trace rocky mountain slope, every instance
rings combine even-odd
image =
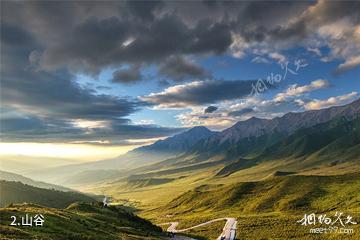
[[[281,117],[277,117],[272,119],[267,119],[251,118],[245,121],[241,121],[219,133],[201,141],[195,149],[195,150],[200,151],[223,148],[234,145],[240,141],[241,139],[253,137],[259,137],[266,134],[276,133],[288,135],[299,129],[313,126],[317,124],[326,122],[333,119],[343,117],[348,120],[356,118],[360,116],[360,99],[347,105],[341,106],[337,106],[324,109],[293,113],[293,112],[288,113]]]

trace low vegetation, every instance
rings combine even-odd
[[[22,239],[27,240],[31,239],[74,240],[103,240],[126,239],[132,240],[139,239],[153,240],[158,239],[164,239],[164,235],[159,227],[155,226],[149,222],[129,212],[127,208],[117,207],[102,207],[101,204],[75,203],[64,209],[59,209],[44,207],[38,205],[30,204],[12,205],[8,207],[0,209],[0,239]],[[19,218],[27,213],[31,216],[38,214],[42,214],[45,218],[44,227],[10,226],[11,216],[16,216]]]
[[[279,174],[262,181],[252,182],[245,182],[221,186],[202,185],[179,196],[166,205],[155,210],[149,210],[142,213],[146,217],[156,222],[167,222],[171,216],[171,221],[180,221],[179,228],[192,226],[219,217],[236,217],[238,221],[238,233],[241,239],[336,239],[344,236],[348,239],[358,239],[360,228],[357,224],[349,226],[354,229],[354,233],[348,236],[336,234],[314,235],[309,233],[310,226],[302,226],[297,222],[306,214],[316,213],[334,216],[336,211],[340,211],[352,216],[359,222],[360,212],[360,173],[353,173],[336,176],[310,176]],[[212,240],[221,233],[221,229],[212,224],[199,229],[195,229],[188,233],[202,236]]]
[[[20,182],[0,181],[0,207],[3,207],[9,204],[14,203],[24,203],[24,202],[37,204],[50,207],[59,208],[63,208],[74,202],[80,201],[87,202],[92,202],[96,200],[92,197],[78,192],[70,191],[66,192],[50,189],[39,188],[24,184]]]

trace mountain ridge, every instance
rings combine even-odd
[[[47,189],[52,189],[62,191],[74,191],[74,190],[62,186],[34,180],[30,178],[22,176],[22,175],[5,171],[1,171],[0,169],[0,180],[11,181],[19,182],[35,187]]]
[[[35,204],[39,204],[44,206],[58,208],[63,208],[74,202],[82,201],[85,202],[92,202],[96,200],[94,198],[79,192],[73,192],[69,191],[67,192],[50,189],[36,187],[19,182],[9,181],[0,180],[0,191],[1,195],[0,202],[0,207],[4,207],[9,204],[15,203],[19,203],[30,202]]]
[[[307,129],[327,122],[326,120],[335,122],[342,119],[346,121],[360,117],[360,100],[357,100],[347,105],[298,113],[289,113],[284,115],[282,119],[279,117],[272,119],[265,119],[253,118],[243,121],[237,123],[233,126],[204,140],[199,141],[192,150],[178,157],[171,158],[148,167],[141,170],[145,172],[148,171],[156,172],[156,167],[158,172],[173,172],[177,168],[188,169],[191,165],[193,169],[202,164],[206,166],[210,164],[213,166],[216,162],[219,164],[242,162],[236,167],[237,169],[239,165],[246,168],[254,166],[254,162],[248,159],[254,159],[267,148],[288,137],[296,131],[303,129]],[[294,119],[302,123],[297,126],[292,126],[292,129],[287,132],[278,130],[277,129],[286,127],[284,121],[288,119]],[[220,138],[230,132],[230,136],[237,140],[233,144]],[[258,124],[255,128],[248,128],[254,121]],[[269,130],[264,129],[264,123],[271,127]],[[213,141],[218,144],[207,145]],[[238,133],[243,133],[247,130],[240,138]],[[302,122],[302,118],[306,118],[306,122]],[[294,121],[292,122],[287,125],[293,125]],[[165,165],[165,169],[160,168]],[[245,131],[238,131],[240,129]]]
[[[183,152],[187,150],[198,141],[206,138],[212,136],[216,132],[211,131],[207,128],[203,126],[196,126],[186,131],[167,138],[163,140],[159,140],[154,143],[150,145],[139,147],[129,152],[132,153],[141,153],[150,151],[161,151],[179,153]]]
[[[120,170],[119,174],[119,178],[127,177],[132,174],[138,174],[142,172],[153,171],[161,171],[167,169],[173,169],[177,167],[188,170],[188,166],[204,163],[204,166],[213,166],[216,162],[220,163],[236,161],[241,158],[255,157],[263,151],[266,147],[279,141],[290,135],[299,129],[311,127],[323,123],[332,119],[341,118],[350,120],[360,116],[360,99],[349,104],[321,109],[295,113],[288,113],[283,116],[270,119],[251,118],[247,120],[238,122],[231,127],[220,132],[213,132],[202,126],[194,128],[147,146],[143,146],[117,158],[82,164],[75,166],[71,165],[63,169],[55,168],[49,175],[56,174],[60,170],[65,174],[71,171],[73,176],[83,171],[94,169],[98,170],[111,169],[115,169]],[[191,143],[185,141],[195,135],[198,135],[196,139],[192,139]],[[64,175],[59,175],[60,178],[64,178]],[[193,134],[199,132],[203,134]],[[175,146],[175,150],[171,150]]]
[[[226,129],[221,132],[199,142],[195,148],[191,153],[198,151],[205,151],[213,149],[218,149],[222,146],[226,147],[230,145],[234,145],[242,139],[252,137],[258,137],[267,133],[283,133],[287,136],[298,129],[303,128],[310,127],[320,123],[326,122],[337,117],[344,117],[350,120],[359,116],[360,116],[360,99],[358,99],[349,104],[341,106],[335,106],[323,109],[300,112],[291,112],[287,113],[281,117],[276,117],[272,119],[262,119],[253,117],[244,121],[239,121],[231,127]]]
[[[247,168],[255,165],[261,162],[279,159],[285,159],[289,158],[303,160],[303,164],[311,166],[315,162],[305,162],[315,154],[319,155],[316,159],[316,164],[320,166],[325,164],[330,166],[340,164],[349,164],[348,159],[357,160],[351,154],[358,149],[360,150],[360,117],[349,121],[345,118],[341,119],[334,119],[327,122],[315,125],[315,126],[298,130],[289,136],[272,145],[268,146],[260,155],[252,159],[240,159],[226,166],[216,174],[219,175],[229,175],[244,168]],[[351,149],[353,150],[350,153],[345,151]],[[295,164],[300,164],[300,162]]]

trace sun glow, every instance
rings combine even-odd
[[[137,145],[125,146],[106,146],[87,144],[78,144],[56,143],[27,143],[23,142],[21,143],[0,143],[0,155],[20,155],[36,157],[50,157],[65,158],[84,161],[91,161],[98,160],[115,157],[125,153],[138,146]]]

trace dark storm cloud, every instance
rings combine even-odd
[[[17,106],[24,111],[35,112],[40,116],[45,116],[50,115],[54,117],[80,119],[87,119],[120,118],[125,117],[134,112],[145,105],[137,101],[125,98],[120,98],[107,95],[96,95],[93,91],[80,87],[76,82],[71,74],[64,72],[49,73],[40,71],[22,70],[20,67],[16,72],[4,73],[2,77],[2,92],[1,97],[3,106]]]
[[[217,110],[219,108],[215,106],[208,106],[204,111],[205,115],[207,113],[211,113]]]
[[[134,65],[126,69],[121,69],[114,72],[113,73],[113,77],[111,80],[112,82],[117,83],[122,83],[129,84],[138,82],[142,80],[143,80],[143,75],[142,75],[140,70],[141,66],[139,65]]]
[[[34,72],[30,70],[19,70],[15,73],[2,72],[2,92],[1,96],[2,106],[12,110],[12,112],[19,113],[24,116],[18,117],[9,113],[1,115],[2,141],[26,141],[57,142],[93,140],[103,139],[111,142],[121,140],[128,138],[141,138],[166,136],[180,130],[178,129],[165,128],[154,126],[139,126],[131,125],[127,117],[130,114],[147,105],[137,100],[123,98],[119,98],[107,95],[98,95],[94,92],[88,89],[84,89],[77,85],[70,74],[65,72],[60,72],[51,74],[43,72]],[[89,128],[77,126],[77,121],[104,121],[104,127],[90,127]]]
[[[360,7],[360,1],[334,1],[318,0],[320,1],[266,2],[255,1],[245,5],[243,12],[239,15],[233,26],[238,31],[235,31],[241,39],[253,45],[254,43],[264,43],[270,49],[285,50],[295,46],[307,46],[328,47],[330,50],[328,59],[332,60],[337,59],[345,61],[337,67],[336,73],[341,73],[360,65],[360,61],[356,61],[356,57],[360,55],[360,37],[357,32],[360,27],[360,15],[358,10]]]
[[[358,66],[360,43],[358,32],[360,20],[360,1],[281,1],[277,2],[243,1],[219,1],[213,2],[193,1],[189,2],[173,1],[166,2],[110,1],[2,1],[1,6],[1,105],[23,116],[10,116],[1,119],[7,128],[7,136],[28,138],[41,134],[47,138],[62,139],[89,136],[85,130],[73,125],[74,121],[80,119],[90,121],[104,120],[108,122],[108,127],[93,130],[90,136],[95,138],[106,134],[128,136],[149,136],[165,134],[166,130],[155,127],[137,127],[129,123],[128,116],[149,104],[165,107],[179,107],[210,104],[220,101],[246,97],[251,91],[251,81],[234,81],[216,80],[200,81],[167,88],[162,92],[143,97],[146,102],[126,97],[118,97],[102,94],[80,86],[76,81],[75,74],[79,72],[87,74],[97,75],[105,68],[122,69],[126,66],[132,66],[127,71],[120,70],[114,74],[114,82],[135,82],[141,78],[141,69],[134,66],[148,67],[154,66],[171,81],[207,77],[201,66],[185,60],[223,54],[232,54],[235,48],[253,48],[265,46],[265,50],[286,49],[296,45],[306,44],[308,40],[318,40],[320,28],[334,24],[341,20],[347,20],[346,24],[333,29],[342,31],[322,39],[331,50],[331,58],[345,60],[338,66],[345,70]],[[177,65],[172,66],[167,63],[172,59]]]
[[[171,57],[168,59],[162,64],[160,64],[159,71],[160,74],[170,79],[172,79],[176,81],[180,81],[188,79],[200,79],[205,77],[208,76],[208,75],[205,70],[199,65],[193,62],[182,57],[176,56],[178,57]]]
[[[31,35],[31,34],[22,28],[17,26],[11,25],[5,23],[1,25],[1,40],[2,44],[20,46],[26,47],[34,43],[35,41]]]
[[[162,8],[165,5],[163,1],[144,1],[140,0],[134,1],[128,0],[127,2],[126,0],[126,5],[129,12],[136,16],[145,21],[146,20],[150,21],[154,20],[155,16],[155,11]]]
[[[275,39],[286,39],[294,37],[302,39],[310,34],[313,34],[315,29],[320,26],[331,23],[335,23],[337,21],[346,18],[353,20],[351,22],[356,24],[360,22],[360,15],[357,9],[360,9],[360,2],[356,1],[320,1],[314,8],[312,11],[308,11],[306,12],[294,22],[284,27],[277,26],[270,30],[268,34]]]
[[[1,99],[2,107],[9,108],[15,108],[26,114],[35,114],[39,117],[44,118],[83,119],[93,120],[98,119],[123,119],[145,105],[137,100],[124,97],[123,98],[106,95],[98,95],[94,91],[82,87],[77,83],[74,75],[66,69],[54,71],[44,71],[36,67],[37,58],[33,51],[33,47],[39,44],[30,36],[25,38],[21,41],[26,41],[26,45],[12,42],[13,36],[29,36],[21,27],[13,28],[6,27],[1,29],[3,44],[1,54]],[[7,23],[3,26],[9,26]]]
[[[1,55],[2,59],[1,76],[1,113],[0,122],[3,141],[16,142],[25,141],[48,142],[96,141],[103,140],[111,144],[129,139],[137,139],[167,136],[182,130],[177,128],[167,128],[151,125],[132,125],[127,116],[148,105],[141,101],[127,97],[119,97],[103,94],[99,94],[95,91],[88,88],[81,87],[77,82],[74,75],[66,69],[54,71],[45,71],[32,65],[37,61],[32,47],[37,45],[32,37],[28,37],[21,39],[28,44],[23,45],[19,42],[11,41],[13,36],[27,36],[25,31],[20,28],[14,28],[2,35],[2,50]],[[100,126],[81,126],[81,122],[95,123],[99,122]]]
[[[45,2],[41,1],[17,2],[6,1],[2,5],[2,21],[13,26],[21,26],[29,31],[30,35],[39,41],[41,47],[35,49],[42,53],[41,66],[46,69],[55,69],[66,67],[74,71],[81,71],[97,75],[105,66],[119,67],[125,64],[145,64],[160,63],[171,56],[217,54],[222,54],[228,51],[233,42],[232,34],[240,36],[243,40],[252,44],[265,42],[270,48],[285,48],[291,45],[301,44],[301,40],[315,33],[319,27],[345,18],[350,19],[353,24],[359,23],[359,2],[323,1],[259,1],[209,2],[203,1],[185,2],[137,1],[102,2],[94,1],[67,1]],[[346,39],[354,39],[349,34]],[[131,44],[123,44],[131,39]]]
[[[247,41],[262,41],[266,39],[269,32],[272,28],[276,28],[282,25],[286,25],[288,19],[297,16],[297,14],[300,14],[306,9],[313,3],[304,1],[253,1],[244,3],[244,6],[241,11],[238,15],[236,20],[233,26],[242,37]]]
[[[230,28],[227,22],[217,22],[215,23],[209,20],[204,20],[200,21],[194,30],[192,36],[192,42],[187,50],[190,53],[204,53],[211,52],[217,54],[221,54],[225,52],[232,43]]]
[[[250,108],[245,108],[240,110],[229,112],[228,114],[229,116],[233,116],[235,117],[244,115],[254,112],[254,109]]]
[[[141,97],[141,99],[155,105],[166,108],[182,108],[197,105],[210,104],[225,100],[231,100],[248,96],[251,92],[253,84],[257,82],[252,80],[242,81],[240,80],[236,81],[214,80],[207,80],[205,81],[198,81],[172,87],[170,87],[159,93],[153,93],[147,96]]]
[[[75,71],[83,71],[97,74],[104,66],[115,66],[128,63],[136,64],[143,63],[151,63],[160,61],[174,54],[189,54],[214,53],[219,54],[225,51],[231,42],[229,29],[223,28],[219,25],[213,25],[210,23],[203,23],[196,29],[189,29],[178,17],[167,15],[158,19],[148,26],[129,20],[114,17],[103,19],[92,18],[83,23],[79,24],[72,32],[72,37],[61,41],[61,44],[46,48],[43,54],[42,66],[47,69],[55,69],[60,66],[66,66]],[[124,45],[127,41],[131,41],[128,45]]]
[[[154,17],[154,13],[164,8],[163,3],[157,2],[147,2],[143,4],[137,1],[121,2],[117,4],[113,2],[100,3],[80,2],[54,2],[41,4],[37,2],[12,3],[6,2],[4,6],[5,20],[10,23],[28,29],[31,33],[41,44],[41,48],[35,50],[42,52],[41,65],[44,69],[51,70],[66,67],[73,71],[81,71],[97,75],[103,67],[112,66],[116,67],[125,64],[151,63],[158,62],[173,55],[190,54],[220,54],[226,51],[231,43],[231,34],[228,22],[201,21],[193,26],[188,25],[174,12],[164,13]],[[17,18],[9,15],[8,11],[13,11]],[[62,15],[66,24],[59,24]],[[131,39],[131,44],[124,44]],[[50,16],[54,9],[58,10]]]
[[[168,136],[182,131],[185,129],[179,128],[169,128],[152,125],[137,125],[125,124],[122,119],[118,120],[114,119],[108,122],[108,125],[104,127],[86,128],[82,128],[75,125],[71,122],[67,122],[63,120],[53,119],[41,119],[33,116],[24,117],[0,118],[0,122],[2,129],[2,141],[11,142],[22,142],[27,141],[64,143],[69,142],[81,142],[90,143],[103,142],[100,144],[119,145],[128,145],[125,140],[132,139],[142,139]]]
[[[8,118],[1,118],[0,121],[1,122],[2,134],[6,134],[6,132],[17,133],[15,132],[20,132],[24,131],[25,132],[36,131],[40,131],[45,130],[46,126],[40,119],[27,117],[28,118],[21,118],[12,117]]]

